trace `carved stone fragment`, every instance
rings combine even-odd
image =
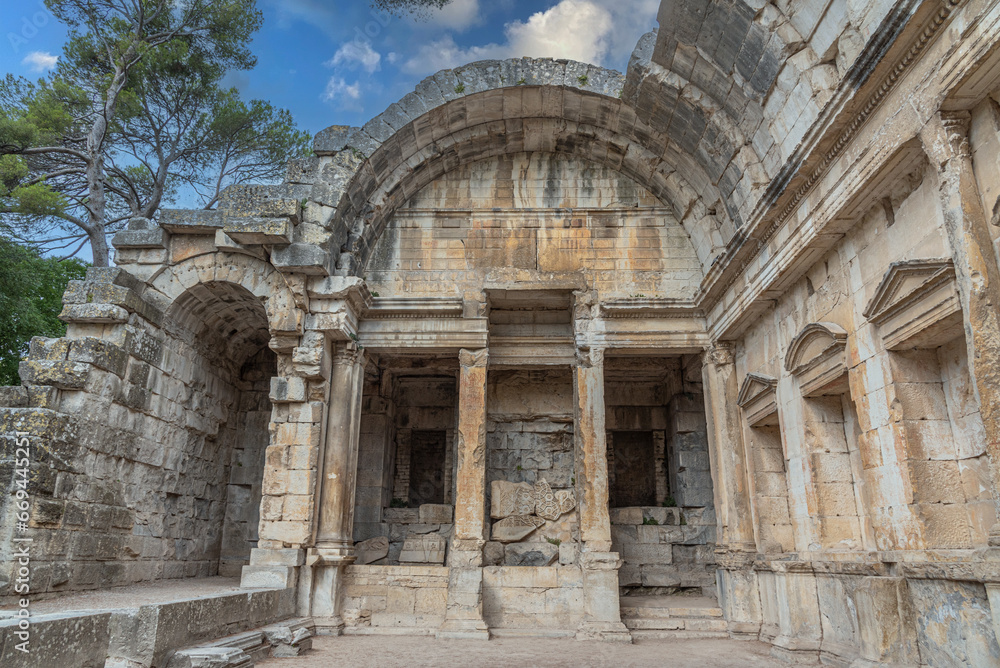
[[[534,487],[535,507],[535,513],[540,517],[552,520],[558,519],[561,514],[560,505],[556,498],[555,494],[545,479],[543,478],[536,483]]]
[[[515,542],[523,539],[545,523],[543,519],[529,515],[515,515],[498,521],[492,526],[492,540],[505,543]]]
[[[499,480],[491,482],[491,518],[496,519],[501,519],[515,515],[528,515],[533,513],[535,506],[534,489],[529,483],[516,483]]]

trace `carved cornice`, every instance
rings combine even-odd
[[[634,297],[608,300],[600,303],[601,314],[608,318],[631,318],[670,319],[695,317],[699,318],[704,317],[704,312],[697,308],[693,300],[687,300],[663,298],[650,298]]]
[[[377,297],[372,300],[372,304],[363,317],[370,319],[425,318],[460,318],[463,314],[463,302],[461,298],[436,297],[397,297],[383,298]]]
[[[848,333],[841,326],[830,322],[819,322],[806,325],[790,344],[785,359],[785,369],[799,379],[802,396],[817,396],[825,394],[843,392],[845,388],[837,382],[843,380],[847,373],[846,346]]]
[[[763,426],[777,423],[777,400],[776,393],[777,379],[768,375],[756,373],[748,373],[738,393],[737,403],[744,411],[749,426]]]

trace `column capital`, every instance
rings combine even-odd
[[[929,120],[921,133],[921,139],[926,153],[934,162],[943,163],[954,158],[968,158],[971,154],[969,142],[969,129],[972,115],[966,110],[948,111],[941,110]]]
[[[604,363],[605,353],[605,349],[596,347],[589,348],[579,347],[576,352],[576,366],[585,368],[602,367]]]
[[[364,353],[362,348],[352,341],[338,343],[332,359],[333,364],[352,365],[360,363],[362,357]]]
[[[488,348],[483,348],[478,350],[473,350],[461,349],[459,352],[459,360],[460,366],[468,368],[475,367],[486,367],[488,362]]]
[[[716,341],[706,348],[703,358],[703,366],[722,366],[733,365],[735,362],[735,347],[733,343],[729,341]]]

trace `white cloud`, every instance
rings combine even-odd
[[[654,27],[659,0],[563,0],[546,11],[534,13],[527,20],[508,23],[504,28],[505,42],[468,47],[460,47],[450,35],[424,45],[403,66],[403,70],[412,74],[427,74],[478,60],[494,58],[539,57],[564,58],[598,64],[624,64],[641,35]]]
[[[607,38],[613,27],[613,21],[610,11],[590,0],[563,0],[548,10],[534,14],[524,23],[518,21],[507,25],[505,31],[513,55],[520,56],[565,58],[587,62],[599,62],[608,52]]]
[[[361,96],[361,89],[360,82],[356,82],[349,84],[341,77],[334,76],[329,79],[323,94],[323,99],[332,102],[340,102],[342,107],[345,103],[349,105],[353,102],[359,101]]]
[[[46,52],[32,51],[22,60],[22,64],[30,66],[32,72],[38,73],[52,69],[57,65],[58,57]]]
[[[360,66],[370,74],[380,69],[381,54],[373,49],[369,42],[356,40],[342,44],[332,59],[324,64],[329,67],[338,67],[343,66],[353,68]]]
[[[452,37],[448,35],[440,39],[421,46],[415,56],[411,58],[403,65],[402,70],[412,74],[429,74],[471,62],[488,59],[501,59],[510,57],[509,47],[505,45],[491,44],[485,46],[464,48],[458,46]]]
[[[482,22],[479,0],[451,0],[451,2],[439,10],[433,11],[428,18],[428,22],[434,25],[454,30],[463,31]]]

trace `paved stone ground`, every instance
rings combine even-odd
[[[771,668],[777,665],[795,665],[782,662],[770,655],[768,645],[752,641],[710,639],[706,640],[643,640],[629,646],[561,639],[509,638],[488,641],[444,641],[426,637],[400,636],[356,636],[336,637],[322,636],[314,639],[314,649],[303,656],[292,659],[272,659],[257,663],[258,668],[327,668],[334,666],[357,668],[427,667],[444,668],[486,668],[517,665],[538,666],[547,668],[592,666],[596,667],[611,666],[615,668],[649,667],[664,668],[691,666],[697,668]]]

